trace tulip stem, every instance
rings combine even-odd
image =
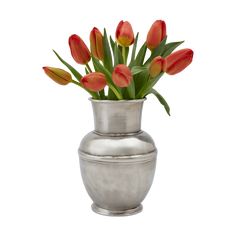
[[[94,99],[100,99],[100,97],[96,92],[92,92],[84,88],[81,83],[78,82],[74,80],[71,81],[71,82],[86,90]]]
[[[122,46],[122,55],[124,64],[126,65],[127,62],[126,57],[126,50],[124,46]]]
[[[92,71],[88,63],[87,62],[86,66],[90,73],[92,73]]]
[[[107,85],[109,86],[109,87],[120,101],[121,100],[124,98],[122,96],[112,84]]]
[[[82,88],[83,88],[81,84],[78,82],[74,80],[71,81],[71,82],[81,87]]]

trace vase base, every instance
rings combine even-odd
[[[101,215],[110,216],[128,216],[136,214],[141,212],[143,208],[142,204],[141,204],[135,208],[130,209],[126,210],[122,210],[116,211],[104,209],[99,207],[94,203],[93,203],[91,207],[94,212]]]

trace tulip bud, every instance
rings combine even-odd
[[[150,64],[149,69],[149,73],[152,79],[153,78],[154,78],[159,75],[162,70],[163,66],[163,58],[160,56],[156,57],[155,57]]]
[[[132,79],[132,74],[131,70],[127,66],[123,64],[120,64],[115,67],[113,72],[112,75],[112,79],[115,85],[122,88],[123,87],[128,87],[130,84],[133,78]]]
[[[103,90],[106,85],[106,78],[104,74],[99,72],[93,72],[91,73],[86,75],[81,79],[81,83],[83,86],[85,88],[91,91],[97,92]]]
[[[75,35],[71,35],[69,39],[69,44],[72,56],[77,63],[80,64],[86,64],[90,61],[91,57],[89,50],[82,39],[77,35],[73,34]]]
[[[131,24],[127,21],[120,21],[120,22],[117,27],[116,32],[116,39],[118,43],[122,46],[127,47],[134,43],[134,35],[133,30]]]
[[[71,74],[64,70],[58,68],[50,67],[43,67],[43,69],[48,76],[57,83],[61,85],[66,85],[72,81],[72,79]]]
[[[103,60],[104,56],[103,41],[103,37],[100,31],[95,27],[94,27],[91,32],[90,35],[90,42],[91,52],[94,57],[100,60]]]
[[[147,47],[151,50],[155,49],[166,36],[166,26],[165,22],[161,20],[156,20],[152,25],[147,35],[146,43]]]
[[[193,55],[193,51],[190,49],[182,49],[171,54],[165,58],[163,65],[163,71],[170,75],[173,75],[178,73],[185,69],[192,61]]]

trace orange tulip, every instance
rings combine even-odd
[[[104,56],[103,41],[103,37],[100,31],[95,27],[94,27],[91,32],[90,35],[90,40],[91,52],[94,57],[100,60],[103,60]]]
[[[146,43],[147,47],[151,50],[155,49],[166,36],[166,26],[165,22],[161,20],[156,20],[152,25],[147,35]]]
[[[115,67],[113,72],[112,75],[112,79],[115,85],[122,88],[123,87],[128,87],[130,84],[133,78],[132,79],[132,74],[131,70],[127,66],[123,64],[120,64]]]
[[[122,46],[127,47],[134,43],[134,35],[133,30],[131,24],[127,21],[120,21],[120,22],[117,27],[116,32],[116,39],[118,43]]]
[[[50,67],[43,67],[43,69],[48,76],[57,83],[61,85],[66,85],[72,81],[72,77],[71,74],[64,70],[58,68]]]
[[[74,34],[75,35],[71,35],[69,39],[69,44],[72,56],[77,63],[80,64],[86,64],[90,61],[91,57],[89,50],[84,42],[79,36]]]
[[[162,70],[163,66],[163,58],[160,56],[156,57],[155,57],[150,64],[149,69],[149,73],[152,79],[153,78],[154,78],[159,75]]]
[[[189,64],[191,64],[193,56],[193,51],[190,49],[182,49],[171,54],[165,58],[163,66],[163,71],[170,75],[173,75],[178,73],[185,69]]]
[[[81,83],[84,87],[85,88],[91,91],[97,92],[103,90],[106,85],[106,78],[104,74],[99,72],[93,72],[91,73],[86,75],[81,79]]]

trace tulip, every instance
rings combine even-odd
[[[154,78],[159,75],[162,70],[163,66],[163,58],[160,56],[156,57],[155,57],[150,64],[149,69],[149,73],[152,79],[153,78]]]
[[[127,21],[120,21],[120,22],[117,27],[116,32],[116,39],[119,44],[124,47],[127,47],[134,43],[134,35],[133,30],[131,24]]]
[[[94,57],[100,60],[103,60],[104,56],[103,41],[103,37],[100,31],[95,27],[94,27],[91,32],[90,35],[90,40],[91,52]]]
[[[104,74],[99,72],[93,72],[91,73],[86,75],[81,79],[81,83],[83,86],[85,88],[91,91],[96,92],[101,91],[105,87],[107,83],[106,82],[106,78]]]
[[[69,44],[72,56],[77,63],[80,64],[86,64],[90,61],[91,57],[89,50],[82,39],[77,35],[73,34],[75,35],[71,35],[69,39]]]
[[[161,20],[156,20],[152,25],[147,35],[146,43],[147,47],[151,50],[155,49],[166,36],[166,26],[165,22]]]
[[[190,49],[182,49],[171,54],[165,58],[163,66],[163,71],[170,75],[173,75],[178,73],[185,69],[192,61],[193,55],[193,51]]]
[[[122,88],[124,87],[128,87],[130,84],[133,78],[132,79],[132,74],[131,70],[127,66],[123,64],[118,64],[114,69],[112,75],[112,79],[115,85]]]
[[[48,76],[57,83],[61,85],[66,85],[72,81],[72,77],[71,74],[64,70],[58,68],[50,67],[43,67],[43,69]]]

